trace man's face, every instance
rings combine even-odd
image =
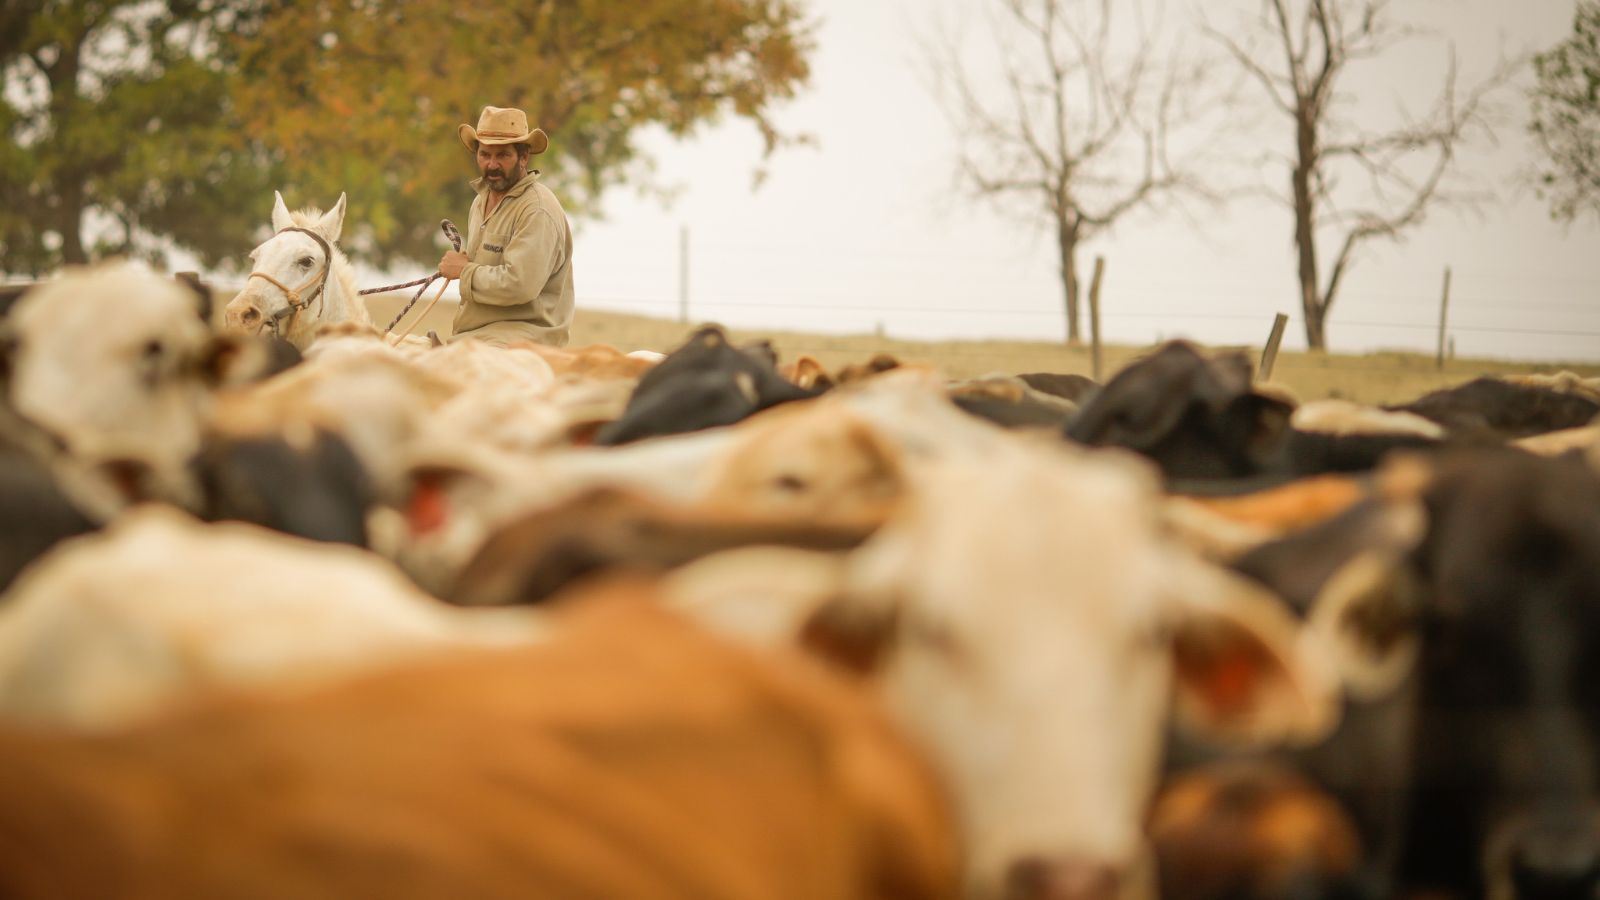
[[[475,160],[491,191],[504,192],[519,181],[525,173],[525,162],[520,159],[516,147],[512,145],[489,145],[479,144]]]

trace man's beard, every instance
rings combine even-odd
[[[507,169],[500,169],[498,175],[493,174],[496,170],[491,169],[484,172],[484,176],[489,187],[496,192],[503,192],[521,180],[523,173],[522,167],[518,165]]]

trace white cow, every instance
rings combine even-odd
[[[366,550],[294,539],[246,524],[203,524],[169,507],[146,506],[123,515],[104,532],[68,542],[30,568],[0,600],[0,715],[26,720],[100,728],[140,718],[201,689],[220,686],[298,687],[377,665],[451,648],[522,643],[540,638],[546,626],[537,610],[465,610],[445,605],[421,592],[390,564]]]
[[[183,473],[185,461],[199,448],[210,387],[203,373],[214,344],[190,290],[137,264],[115,263],[74,270],[25,294],[11,313],[10,403],[21,416],[58,438],[69,466],[122,483],[125,488],[179,502],[193,501],[193,491]],[[99,491],[89,505],[102,519],[114,513],[121,503],[120,493]]]
[[[885,528],[846,558],[754,549],[709,558],[670,577],[666,591],[674,604],[726,631],[767,642],[798,637],[825,654],[867,672],[900,720],[935,759],[954,795],[963,823],[975,896],[1110,896],[1138,893],[1142,816],[1156,781],[1169,702],[1189,725],[1220,740],[1308,742],[1326,733],[1335,720],[1340,686],[1333,660],[1299,636],[1298,626],[1273,596],[1193,557],[1164,534],[1160,485],[1151,467],[1125,454],[1039,446],[1017,437],[991,440],[959,419],[950,442],[937,441],[942,410],[916,423],[908,402],[884,431],[921,449],[900,462],[909,488]]]

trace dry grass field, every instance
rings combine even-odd
[[[1457,384],[1483,374],[1572,371],[1585,376],[1600,376],[1600,364],[1549,364],[1460,358],[1447,361],[1442,372],[1431,355],[1395,352],[1355,355],[1284,352],[1279,355],[1272,380],[1289,388],[1303,400],[1338,396],[1366,403],[1402,402],[1442,386]],[[999,340],[922,342],[864,335],[820,335],[811,333],[731,329],[734,340],[771,339],[784,360],[802,353],[813,355],[830,368],[846,363],[861,362],[878,353],[888,353],[902,360],[929,362],[956,379],[996,373],[1050,372],[1092,374],[1089,349],[1070,349],[1059,343]],[[693,327],[662,319],[579,308],[572,339],[572,344],[605,343],[627,350],[646,349],[669,351],[679,345]],[[421,335],[432,329],[448,337],[455,305],[442,300],[412,333]],[[1107,376],[1150,348],[1137,346],[1106,346],[1103,354]],[[371,308],[380,327],[385,326],[407,297],[390,295],[372,298]],[[401,331],[410,325],[426,297],[401,326]],[[1257,360],[1261,347],[1247,348]]]

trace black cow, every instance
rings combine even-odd
[[[1340,578],[1349,603],[1342,614],[1322,620],[1358,632],[1372,649],[1414,647],[1416,667],[1387,691],[1352,699],[1335,734],[1318,746],[1282,756],[1344,803],[1371,853],[1369,883],[1376,896],[1516,897],[1531,900],[1600,896],[1600,476],[1576,458],[1542,458],[1506,447],[1433,453],[1419,500],[1426,524],[1409,549],[1378,501],[1362,503],[1323,525],[1258,548],[1234,561],[1235,568],[1275,589],[1296,611],[1315,618]],[[1374,552],[1386,567],[1352,583],[1347,562]],[[1209,758],[1209,752],[1179,740],[1172,753],[1174,766]]]
[[[1334,435],[1299,431],[1288,425],[1293,408],[1283,401],[1254,391],[1251,384],[1251,364],[1244,356],[1229,354],[1207,359],[1193,344],[1175,340],[1120,371],[1070,419],[1064,431],[1070,439],[1092,446],[1119,446],[1137,451],[1155,461],[1169,480],[1259,479],[1262,485],[1309,474],[1371,470],[1392,449],[1433,447],[1439,442],[1412,435]]]
[[[1594,897],[1600,894],[1600,476],[1575,459],[1546,459],[1502,449],[1444,460],[1426,498],[1431,524],[1416,562],[1430,596],[1420,674],[1420,714],[1415,751],[1414,800],[1402,873],[1404,884],[1474,897],[1490,894],[1526,898]]]
[[[1386,408],[1415,414],[1440,424],[1453,433],[1510,440],[1567,428],[1581,427],[1600,417],[1600,403],[1584,396],[1540,386],[1513,383],[1490,377],[1482,377],[1461,385],[1430,393],[1406,404]]]
[[[6,590],[25,567],[55,546],[59,541],[95,530],[96,524],[79,510],[57,484],[47,469],[28,454],[7,446],[0,439],[0,592]]]
[[[198,514],[207,521],[244,521],[313,540],[367,545],[366,516],[375,499],[366,470],[342,438],[321,429],[303,450],[276,436],[246,437],[209,436],[203,449],[190,461],[190,471],[200,488],[201,504]]]
[[[711,325],[697,330],[689,340],[642,376],[621,417],[601,428],[595,435],[596,445],[618,445],[654,436],[677,434],[738,422],[758,411],[785,402],[813,397],[821,392],[803,389],[782,378],[770,362],[770,352],[747,352],[732,346],[719,328]]]
[[[1347,817],[1364,851],[1361,860],[1296,886],[1298,898],[1389,897],[1404,838],[1407,792],[1413,777],[1409,747],[1416,708],[1416,675],[1408,663],[1415,658],[1420,611],[1408,566],[1409,556],[1421,542],[1424,519],[1420,501],[1409,495],[1387,497],[1374,486],[1371,495],[1331,519],[1253,549],[1230,563],[1235,570],[1270,588],[1301,619],[1339,625],[1340,648],[1357,648],[1361,655],[1340,654],[1338,666],[1347,686],[1347,701],[1335,732],[1313,746],[1268,754],[1272,764],[1310,779]],[[1231,753],[1175,733],[1168,761],[1173,772],[1211,763]]]

